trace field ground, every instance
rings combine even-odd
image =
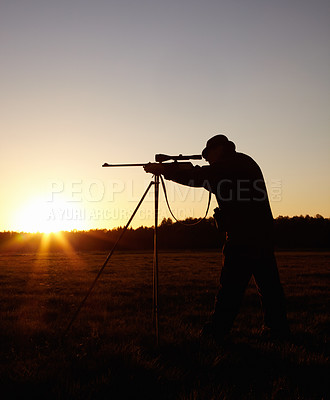
[[[72,254],[50,253],[0,255],[0,289],[1,358],[0,375],[3,398],[14,399],[24,398],[71,399],[175,399],[188,400],[206,399],[327,399],[328,360],[326,332],[329,328],[329,253],[295,252],[276,253],[288,305],[288,310],[293,336],[288,342],[276,342],[260,337],[258,332],[262,322],[259,300],[252,281],[247,291],[229,343],[220,346],[198,341],[198,334],[212,309],[221,267],[221,255],[215,252],[191,252],[161,253],[159,259],[160,345],[156,347],[152,317],[152,253],[119,253],[114,255],[68,334],[63,340],[59,340],[72,315],[104,261],[106,254],[98,252]]]

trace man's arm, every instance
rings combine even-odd
[[[190,163],[177,163],[149,163],[144,166],[145,171],[153,174],[160,175],[164,175],[165,178],[187,186],[198,187],[209,187],[207,182],[209,178],[209,166],[194,166]]]

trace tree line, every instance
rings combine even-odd
[[[51,234],[46,237],[43,233],[0,232],[0,252],[34,252],[39,250],[58,251],[68,250],[81,251],[105,251],[110,249],[115,242],[124,228],[120,227],[110,230],[98,230],[61,232],[61,235]],[[330,250],[330,219],[317,215],[313,217],[307,215],[305,216],[285,217],[281,216],[274,219],[275,249],[305,249]],[[213,218],[208,218],[195,225],[188,227],[169,218],[163,220],[158,228],[158,245],[160,250],[174,250],[185,249],[208,250],[221,248],[224,242],[224,237],[217,230]],[[118,245],[118,250],[152,250],[154,232],[153,227],[142,226],[136,229],[129,228]],[[190,218],[180,222],[192,224],[198,221]]]

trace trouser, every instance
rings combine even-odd
[[[252,276],[253,276],[260,297],[264,320],[264,325],[271,329],[272,331],[281,333],[290,331],[289,330],[286,314],[285,299],[283,289],[280,280],[274,252],[272,250],[257,248],[252,248],[245,246],[233,246],[227,245],[224,249],[224,261],[220,279],[220,285],[218,293],[216,297],[214,312],[212,316],[212,322],[218,334],[223,335],[228,334],[238,313],[245,290]]]

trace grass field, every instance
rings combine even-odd
[[[221,399],[328,399],[327,386],[329,368],[326,331],[329,327],[329,253],[293,252],[276,253],[288,305],[288,314],[293,334],[293,338],[286,342],[274,342],[258,336],[262,320],[258,296],[252,282],[247,290],[241,310],[233,329],[231,342],[221,346],[199,341],[198,334],[212,309],[221,267],[221,255],[215,252],[193,252],[160,253],[159,260],[160,346],[156,347],[152,317],[152,253],[125,253],[115,254],[64,341],[58,341],[73,313],[106,257],[105,253],[92,252],[75,254],[53,253],[0,255],[0,275],[1,373],[2,398],[15,399],[23,398],[66,399]]]

